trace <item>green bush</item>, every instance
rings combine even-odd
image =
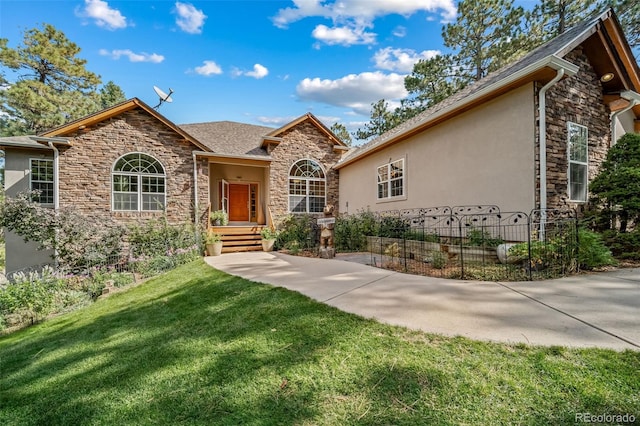
[[[390,238],[402,238],[406,234],[410,227],[409,223],[404,219],[400,217],[394,216],[382,216],[379,222],[377,236],[381,237]]]
[[[196,250],[195,243],[194,230],[192,224],[175,225],[171,225],[164,219],[161,220],[149,221],[143,224],[135,225],[130,226],[128,230],[128,238],[132,255],[136,258],[145,256],[146,257],[165,256],[170,255],[175,251],[181,249],[191,249]]]
[[[433,232],[426,232],[422,229],[411,229],[405,233],[404,238],[410,240],[427,242],[440,243],[440,237],[437,233]]]
[[[446,266],[448,261],[447,254],[440,251],[435,251],[437,252],[433,252],[433,257],[431,261],[431,265],[435,268],[438,269],[442,269]]]
[[[483,247],[496,247],[499,245],[504,243],[504,240],[498,237],[492,237],[490,233],[485,230],[480,229],[476,228],[472,228],[468,230],[467,235],[468,245],[472,246]]]
[[[275,244],[276,248],[286,248],[290,243],[295,242],[300,249],[310,249],[315,243],[317,239],[316,230],[313,219],[311,216],[304,214],[298,215],[289,215],[282,220],[278,226],[278,236]]]
[[[632,232],[619,232],[615,230],[604,231],[602,234],[605,245],[610,249],[615,258],[630,260],[640,260],[640,229],[637,229]]]
[[[54,298],[56,293],[60,288],[60,281],[55,275],[53,270],[49,267],[44,267],[40,273],[35,271],[27,273],[21,272],[15,274],[11,277],[13,281],[0,288],[0,311],[4,316],[9,315],[19,315],[23,320],[27,320],[33,323],[41,319],[51,312],[54,305]]]
[[[374,214],[369,211],[362,211],[355,214],[336,217],[334,244],[338,251],[348,252],[361,251],[366,250],[367,241],[366,237],[372,235],[376,235],[378,226]]]
[[[605,245],[601,235],[592,231],[580,227],[578,235],[579,246],[578,255],[578,261],[581,268],[590,269],[606,266],[614,265],[616,263],[610,250]]]

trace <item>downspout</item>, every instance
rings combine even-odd
[[[199,230],[199,219],[198,215],[199,209],[198,184],[197,163],[196,153],[194,152],[192,153],[193,163],[193,167],[194,189],[194,214],[195,236],[196,243],[199,247],[200,242],[199,235],[200,235]]]
[[[616,128],[616,120],[618,116],[628,111],[640,103],[640,96],[636,93],[629,91],[623,91],[620,96],[624,99],[630,101],[629,105],[618,111],[612,113],[610,118],[611,120],[611,141],[610,146],[615,145],[617,141]]]
[[[546,91],[563,78],[565,74],[565,68],[560,68],[553,79],[540,89],[539,94],[539,109],[538,113],[539,119],[539,141],[540,175],[540,206],[541,218],[539,239],[544,241],[547,201],[547,172],[546,149]]]
[[[54,160],[53,169],[54,177],[53,175],[54,181],[54,211],[58,212],[59,208],[59,151],[51,141],[48,141],[48,146],[53,150],[54,154]]]
[[[54,154],[53,168],[54,190],[54,213],[57,217],[59,210],[59,151],[52,141],[48,141],[48,146],[53,150]],[[56,268],[58,264],[58,252],[57,247],[54,251],[54,256]],[[54,233],[54,238],[56,242],[56,248],[57,246],[58,234],[58,230],[56,226]]]

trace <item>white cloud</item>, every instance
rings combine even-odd
[[[293,116],[284,116],[286,117],[280,116],[271,117],[265,116],[259,116],[255,119],[261,123],[268,126],[278,127],[278,128],[283,126],[298,118]]]
[[[119,29],[127,27],[126,17],[122,15],[119,10],[111,8],[106,1],[98,0],[85,0],[85,5],[84,9],[76,8],[76,15],[80,17],[94,19],[97,25],[112,30]]]
[[[389,47],[379,50],[375,53],[373,58],[376,68],[384,70],[406,73],[411,73],[413,69],[414,64],[420,60],[425,59],[425,60],[430,59],[440,54],[441,52],[437,50],[426,50],[418,53],[411,49],[396,49]]]
[[[202,11],[195,8],[192,4],[187,3],[175,2],[175,13],[177,14],[176,23],[182,31],[192,34],[197,34],[201,33],[204,22],[207,17]]]
[[[268,75],[269,72],[267,68],[260,64],[255,64],[253,70],[253,71],[248,72],[244,73],[244,75],[258,79],[264,78],[264,77]]]
[[[281,28],[285,28],[291,23],[309,17],[322,17],[331,19],[335,22],[358,22],[365,27],[378,17],[393,14],[408,16],[419,11],[439,14],[443,22],[452,21],[456,17],[457,9],[453,0],[337,0],[330,3],[324,0],[293,0],[294,6],[279,10],[276,16],[272,18],[275,25]]]
[[[253,71],[244,71],[237,68],[233,68],[231,72],[232,76],[236,77],[243,76],[253,77],[254,78],[259,79],[263,78],[268,75],[269,72],[267,68],[262,65],[257,63],[253,66]]]
[[[387,74],[378,71],[374,72],[366,72],[359,74],[351,74],[335,80],[315,78],[306,78],[299,83],[296,88],[297,94],[301,100],[320,102],[331,105],[350,108],[359,114],[369,116],[371,105],[381,99],[387,100],[391,106],[395,106],[398,100],[407,96],[408,94],[404,86],[404,76],[396,73]]]
[[[347,46],[357,44],[370,44],[375,43],[376,33],[368,32],[363,28],[336,27],[330,28],[324,25],[320,24],[312,31],[312,36],[318,40],[328,45],[342,45]]]
[[[222,70],[220,66],[214,61],[207,60],[203,62],[203,65],[195,68],[195,72],[200,75],[206,76],[217,75],[222,74]]]
[[[165,58],[164,56],[155,53],[149,54],[145,52],[136,53],[128,49],[119,50],[115,50],[109,51],[105,49],[101,49],[98,54],[105,56],[109,56],[113,59],[118,60],[123,56],[128,58],[130,62],[142,62],[161,63]]]
[[[406,27],[402,26],[397,26],[393,31],[392,33],[395,37],[402,38],[406,36],[407,32],[407,31]]]

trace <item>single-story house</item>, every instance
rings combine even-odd
[[[278,129],[225,121],[177,126],[139,99],[135,98],[38,135],[0,138],[0,144],[6,155],[5,194],[12,197],[25,190],[38,190],[40,204],[56,209],[72,208],[85,215],[109,218],[123,224],[165,217],[171,223],[192,222],[199,226],[208,226],[209,212],[223,209],[228,214],[229,226],[217,230],[225,235],[234,235],[225,245],[227,251],[259,249],[261,228],[288,213],[321,213],[326,204],[338,204],[338,174],[333,167],[349,148],[312,114],[306,114]],[[6,231],[6,268],[8,272],[50,262],[51,253],[36,251],[37,243],[25,243],[20,236]]]
[[[640,132],[640,74],[638,66],[614,13],[609,10],[579,25],[534,50],[519,60],[495,72],[357,149],[351,151],[334,167],[340,174],[339,211],[352,213],[366,208],[377,211],[407,209],[433,206],[496,205],[506,212],[529,212],[534,209],[558,208],[566,205],[579,209],[587,202],[589,181],[595,176],[609,148],[619,137],[628,132]]]
[[[497,205],[504,211],[523,211],[569,206],[580,208],[587,200],[589,180],[595,175],[609,147],[625,132],[640,132],[640,70],[615,15],[609,10],[581,24],[359,148],[350,149],[312,114],[306,114],[279,129],[232,122],[218,122],[177,125],[136,98],[35,136],[0,138],[0,147],[6,155],[5,187],[8,198],[28,189],[39,189],[41,204],[57,209],[71,206],[83,213],[127,223],[163,217],[174,223],[192,222],[199,226],[207,223],[210,210],[226,210],[231,223],[220,232],[235,235],[226,250],[256,250],[255,238],[261,228],[290,213],[320,213],[326,204],[334,205],[341,214],[367,209],[379,211],[449,205]],[[36,252],[34,245],[7,231],[7,272],[47,262],[51,253]]]

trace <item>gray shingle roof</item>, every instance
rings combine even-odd
[[[234,155],[247,155],[268,156],[267,152],[259,146],[262,141],[262,137],[273,131],[274,128],[228,121],[221,121],[217,122],[213,122],[186,124],[179,125],[179,127],[216,153]]]
[[[38,149],[51,149],[47,146],[39,143],[30,138],[32,137],[27,135],[28,136],[18,136],[0,137],[0,147],[5,146],[11,146],[21,148],[19,147]]]
[[[596,25],[600,20],[610,16],[612,11],[608,10],[591,19],[584,21],[571,29],[533,50],[518,60],[507,65],[500,69],[489,74],[484,78],[470,85],[446,99],[372,140],[351,151],[341,160],[339,164],[352,159],[388,141],[413,129],[423,123],[428,122],[431,116],[456,104],[464,104],[465,99],[474,93],[496,84],[508,77],[533,65],[545,58],[552,56],[562,57],[571,51],[585,39],[585,35],[588,35],[595,31]]]

